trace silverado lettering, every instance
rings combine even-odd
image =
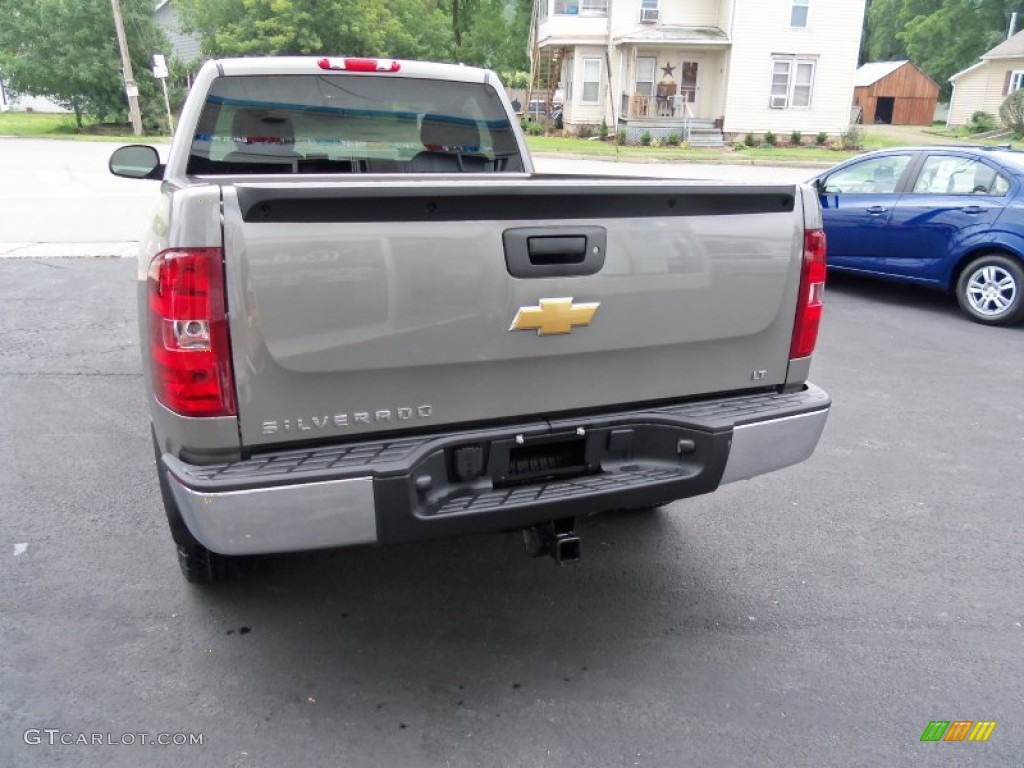
[[[309,431],[316,429],[323,429],[329,426],[340,428],[348,427],[357,424],[383,424],[430,418],[432,414],[432,407],[428,405],[414,407],[404,407],[366,412],[336,413],[330,416],[315,416],[290,419],[263,421],[262,426],[263,434],[270,435],[281,431],[288,432],[292,430]]]

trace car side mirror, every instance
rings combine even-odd
[[[108,166],[111,173],[116,176],[134,179],[161,179],[166,166],[160,162],[159,154],[154,147],[147,145],[130,145],[119,148],[111,155]]]
[[[819,195],[824,194],[826,190],[826,183],[824,177],[820,177],[814,180],[813,185]]]

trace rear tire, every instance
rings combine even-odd
[[[956,296],[962,310],[974,321],[989,325],[1011,325],[1024,319],[1024,268],[1019,260],[1014,257],[998,253],[990,253],[973,260],[961,272],[956,285]]]
[[[181,571],[186,580],[191,583],[202,584],[210,584],[225,580],[228,574],[228,557],[210,551],[201,545],[190,546],[178,544],[177,548],[178,560]]]
[[[179,567],[187,582],[199,584],[209,584],[224,580],[228,577],[230,557],[213,552],[207,549],[191,534],[178,509],[170,488],[166,470],[163,466],[154,430],[151,429],[156,465],[161,496],[172,538],[176,544]]]

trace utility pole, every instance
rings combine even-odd
[[[138,100],[138,89],[134,77],[128,50],[119,0],[111,0],[124,74],[125,89],[128,98],[130,117],[135,136],[142,135],[142,123]]]

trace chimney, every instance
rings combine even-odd
[[[1011,15],[1007,37],[1007,39],[1011,38],[1015,34],[1017,22],[1018,12],[1012,12]]]

